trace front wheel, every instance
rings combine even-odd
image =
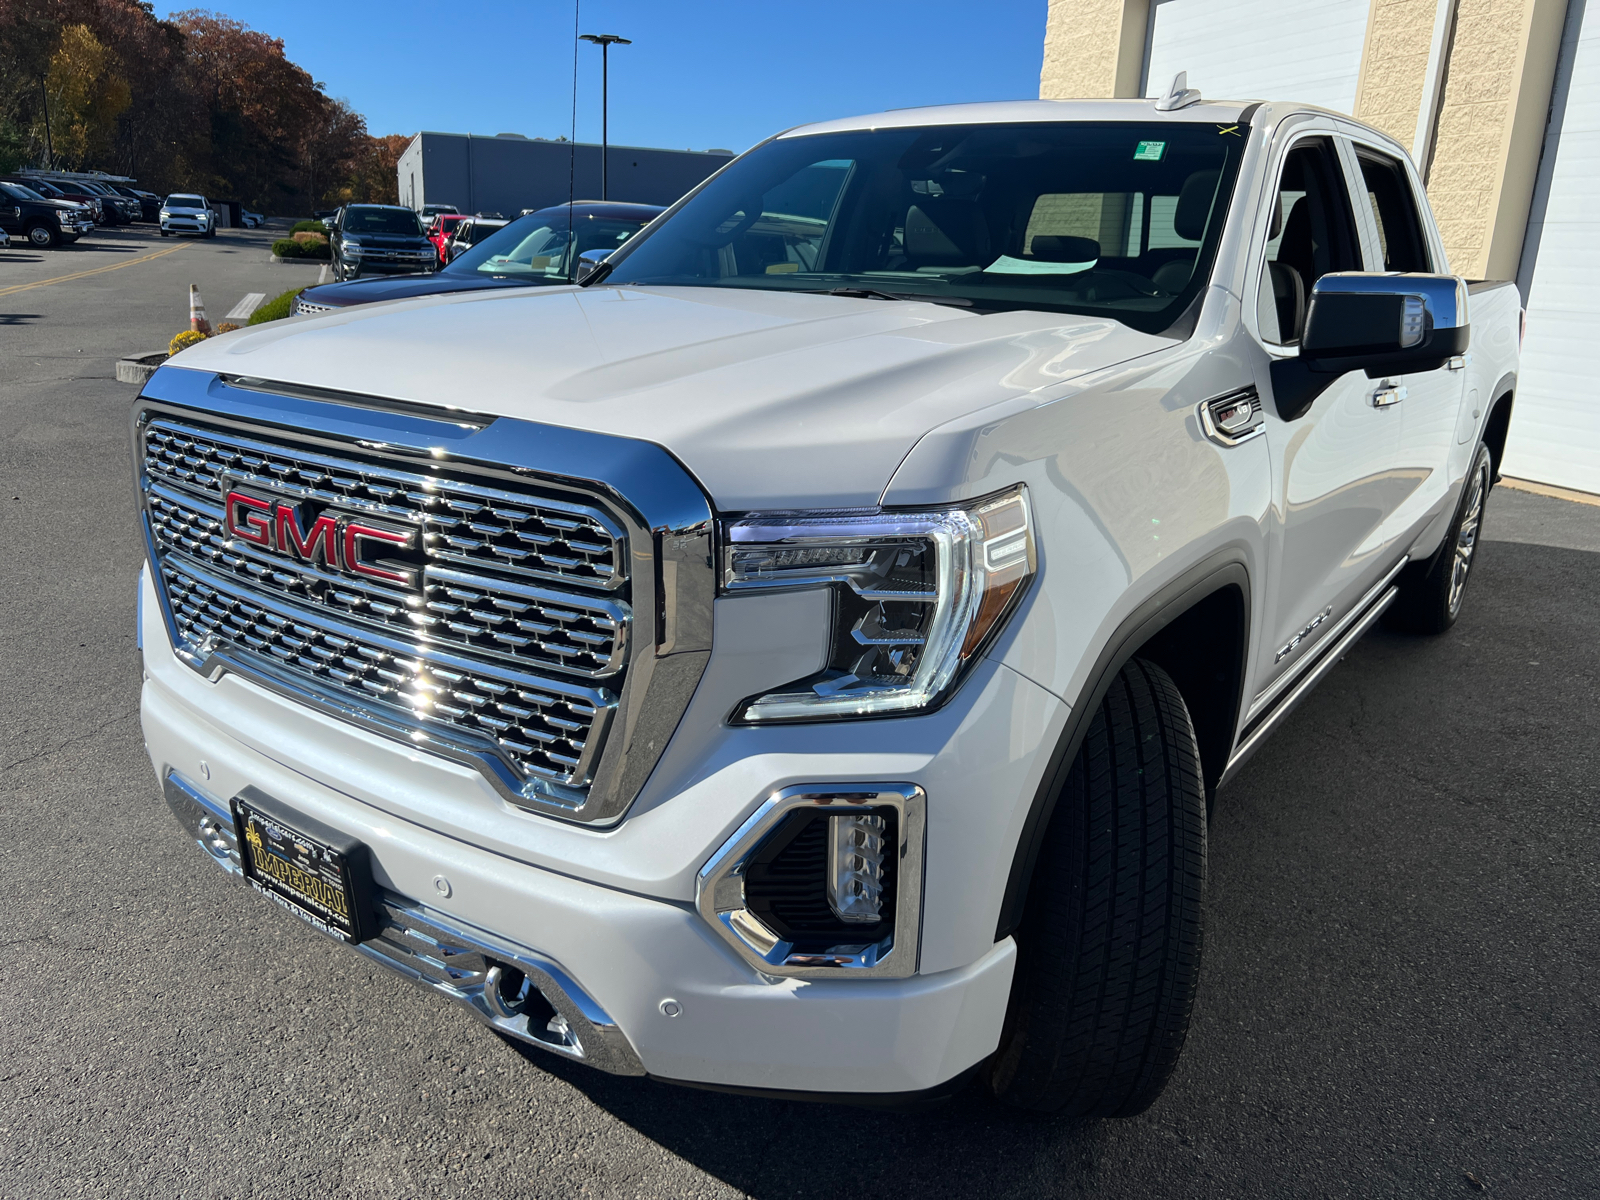
[[[54,248],[59,242],[59,232],[43,222],[28,227],[27,237],[31,246],[40,249]]]
[[[1440,634],[1452,627],[1460,613],[1481,532],[1484,509],[1493,481],[1493,460],[1487,445],[1478,443],[1452,523],[1438,551],[1429,561],[1408,565],[1399,580],[1400,593],[1388,613],[1388,624],[1394,629],[1423,634]]]
[[[1018,958],[1004,1034],[989,1073],[995,1095],[1016,1106],[1077,1116],[1132,1116],[1146,1110],[1162,1092],[1175,1067],[1186,1036],[1197,983],[1202,943],[1202,897],[1206,860],[1205,792],[1196,738],[1183,698],[1167,673],[1156,664],[1136,658],[1121,670],[1092,718],[1045,834],[1017,941]]]

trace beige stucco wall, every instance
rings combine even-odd
[[[1566,0],[1460,0],[1437,130],[1428,190],[1454,272],[1472,277],[1514,279],[1524,235],[1550,97]]]
[[[1437,0],[1372,0],[1363,54],[1354,115],[1411,148],[1422,101],[1438,6]]]
[[[1139,95],[1149,8],[1148,0],[1049,0],[1044,52],[1039,95],[1043,99],[1135,97]]]

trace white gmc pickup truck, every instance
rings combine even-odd
[[[1162,1092],[1186,1036],[1201,958],[1208,803],[1267,736],[1376,621],[1435,635],[1456,621],[1512,408],[1522,319],[1513,287],[1454,278],[1417,176],[1400,145],[1346,117],[1294,104],[1206,102],[1178,89],[1161,101],[1015,102],[900,111],[795,128],[740,156],[572,285],[426,297],[289,320],[205,341],[155,373],[132,409],[132,437],[148,561],[140,583],[144,737],[167,802],[213,861],[315,928],[471,1009],[501,1033],[605,1070],[750,1093],[895,1104],[944,1095],[976,1078],[1012,1104],[1082,1114],[1137,1114]]]

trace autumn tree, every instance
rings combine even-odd
[[[58,164],[80,167],[102,160],[110,153],[117,131],[117,121],[132,103],[129,84],[117,73],[118,62],[113,54],[85,24],[73,24],[62,31],[58,47],[50,60],[44,88],[49,106],[40,119],[49,123],[49,132]]]
[[[217,13],[196,9],[158,20],[150,0],[0,0],[0,171],[45,163],[47,130],[59,165],[131,175],[152,191],[196,190],[270,212],[297,213],[354,198],[393,198],[393,160],[409,138],[370,138],[363,117],[286,57],[283,42]]]

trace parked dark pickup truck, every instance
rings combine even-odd
[[[72,203],[48,199],[30,187],[16,183],[0,181],[0,225],[9,235],[23,239],[31,246],[42,249],[76,241],[79,236],[92,230],[95,224],[88,210]]]

